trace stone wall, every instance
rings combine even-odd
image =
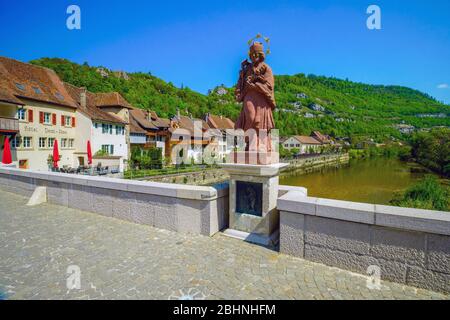
[[[204,169],[206,170],[185,173],[161,175],[139,179],[137,180],[170,183],[181,184],[198,185],[210,185],[215,183],[224,181],[228,180],[229,176],[227,172],[221,169]]]
[[[211,187],[205,187],[137,181],[109,178],[23,170],[12,168],[0,168],[0,189],[30,197],[37,186],[45,186],[47,191],[47,201],[54,204],[65,206],[137,223],[149,225],[159,228],[181,232],[194,233],[206,235],[211,235],[228,226],[228,211],[226,203],[228,202],[228,188],[218,190]]]
[[[295,171],[297,173],[306,173],[313,172],[324,167],[334,167],[349,163],[349,153],[345,153],[343,154],[337,154],[317,155],[301,157],[302,158],[285,161],[289,163],[289,167],[284,170],[282,174],[290,174],[291,171]]]
[[[450,212],[446,212],[412,209],[332,200],[308,197],[298,191],[290,191],[278,198],[278,208],[280,212],[280,251],[283,253],[348,270],[366,274],[368,267],[374,265],[381,269],[381,278],[383,279],[446,293],[450,293]]]

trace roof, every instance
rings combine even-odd
[[[109,113],[103,111],[96,106],[96,97],[98,94],[90,92],[86,90],[86,107],[81,106],[81,94],[85,89],[77,87],[67,83],[64,83],[65,87],[67,91],[71,96],[74,101],[78,104],[78,110],[86,115],[93,120],[104,122],[115,123],[126,124],[126,122],[119,118]]]
[[[0,77],[3,81],[0,82],[1,89],[0,98],[6,102],[17,103],[23,99],[27,99],[64,106],[73,108],[77,108],[77,105],[67,91],[62,81],[54,71],[46,68],[25,63],[12,59],[4,57],[0,57]]]
[[[313,131],[313,132],[312,136],[317,140],[323,143],[329,143],[331,141],[329,137],[325,135],[324,135],[318,131]]]
[[[133,116],[130,116],[130,133],[135,133],[146,134],[147,132],[146,130],[142,128],[134,118]]]
[[[96,106],[101,108],[104,107],[116,107],[116,106],[130,109],[134,109],[133,108],[118,92],[110,92],[108,93],[97,93],[95,97]]]
[[[216,129],[224,130],[229,129],[234,129],[235,125],[233,121],[226,117],[214,115],[207,115],[207,122],[210,127]]]
[[[294,138],[298,140],[300,143],[304,144],[317,145],[321,145],[322,143],[314,138],[309,136],[294,136]]]
[[[195,127],[196,128],[201,130],[201,132],[202,132],[209,129],[208,125],[204,120],[195,118],[191,118],[187,116],[178,116],[174,118],[174,120],[180,129],[184,129],[189,131],[193,136],[194,132]]]
[[[135,108],[130,110],[130,118],[133,118],[134,122],[141,127],[146,130],[156,130],[159,128],[153,124],[151,120],[149,120],[149,112],[141,109],[140,109]]]

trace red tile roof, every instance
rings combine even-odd
[[[81,94],[84,89],[77,87],[67,83],[64,83],[65,87],[67,91],[71,96],[74,101],[78,104],[78,111],[82,112],[93,120],[104,122],[126,124],[126,122],[119,118],[109,113],[103,111],[96,106],[96,98],[97,94],[86,91],[86,107],[81,106]]]
[[[234,129],[235,125],[233,121],[226,117],[214,115],[207,115],[207,122],[210,127],[216,129],[224,130],[229,129]]]
[[[137,124],[141,127],[146,130],[158,130],[158,127],[153,124],[151,120],[149,120],[149,112],[146,111],[141,109],[133,108],[135,109],[130,110],[130,115]]]
[[[96,106],[101,108],[104,107],[115,107],[117,106],[130,109],[134,109],[133,108],[118,92],[111,92],[109,93],[97,93],[95,96]]]
[[[27,99],[69,107],[77,109],[77,105],[65,88],[64,84],[53,70],[25,63],[12,59],[4,57],[0,57],[0,79],[4,80],[0,83],[1,89],[1,99],[7,100],[8,102],[17,103],[13,97],[20,100]]]
[[[317,145],[321,145],[321,142],[312,137],[308,136],[294,136],[300,143],[304,144]]]

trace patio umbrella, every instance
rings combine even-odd
[[[57,139],[54,140],[53,151],[53,164],[54,168],[58,168],[58,162],[60,157],[59,154]]]
[[[12,159],[10,146],[9,139],[8,137],[5,138],[4,147],[2,161],[3,164],[10,164],[12,163]]]
[[[87,150],[88,164],[91,165],[92,163],[92,155],[91,144],[89,140],[87,142]]]

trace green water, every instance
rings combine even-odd
[[[319,171],[302,175],[294,172],[292,172],[280,177],[280,184],[294,186],[300,186],[308,188],[308,196],[379,204],[388,204],[393,197],[395,192],[402,191],[414,184],[424,176],[420,173],[412,173],[409,165],[396,159],[378,158],[363,160],[351,160],[348,165],[344,165],[339,168],[325,168]]]

